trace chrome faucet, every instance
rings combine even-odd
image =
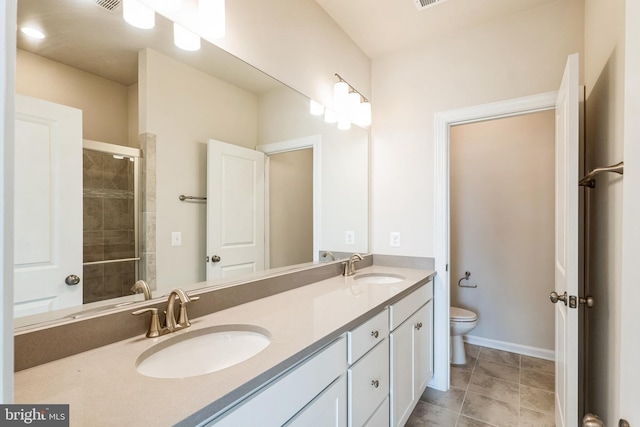
[[[335,261],[336,259],[335,255],[330,251],[324,251],[321,255],[322,259],[323,258],[331,257],[331,261]]]
[[[139,280],[137,281],[136,281],[132,288],[131,287],[130,291],[136,294],[142,292],[144,295],[144,300],[148,300],[152,299],[152,295],[151,290],[148,284],[143,280]]]
[[[354,255],[351,255],[348,261],[343,262],[344,268],[343,276],[350,276],[355,274],[355,263],[361,260],[363,260],[363,258],[360,254],[356,253],[352,254]]]
[[[154,307],[141,309],[131,313],[137,315],[149,312],[151,313],[151,322],[146,336],[152,338],[174,332],[178,330],[188,328],[191,324],[188,318],[186,304],[199,299],[199,297],[190,297],[181,289],[177,288],[172,290],[168,297],[167,306],[165,313],[165,325],[161,327],[159,322],[158,309]],[[180,308],[179,317],[177,322],[175,316],[175,301],[177,297],[180,301]]]

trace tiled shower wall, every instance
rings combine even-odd
[[[134,212],[134,164],[128,159],[118,159],[109,154],[83,149],[83,262],[91,262],[135,257]],[[85,265],[83,269],[83,302],[88,303],[131,294],[130,289],[135,281],[135,261]]]

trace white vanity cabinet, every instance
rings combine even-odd
[[[391,426],[404,426],[433,375],[433,284],[429,282],[390,307],[390,371],[391,379],[390,406]]]
[[[388,426],[389,364],[389,337],[388,308],[384,310],[348,333],[348,353],[347,358],[350,365],[347,371],[348,385],[348,427],[377,426]],[[381,420],[385,423],[380,424]]]
[[[279,378],[266,385],[222,415],[202,425],[208,426],[223,427],[254,426],[280,426],[284,425],[297,426],[336,426],[343,427],[347,426],[346,383],[344,376],[346,369],[345,355],[347,351],[345,337],[341,336],[337,340]]]

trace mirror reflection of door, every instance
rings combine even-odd
[[[268,189],[269,197],[269,252],[270,268],[274,268],[313,261],[313,148],[285,152],[269,155]]]

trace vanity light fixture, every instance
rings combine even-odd
[[[159,8],[161,8],[172,12],[179,11],[182,7],[182,0],[155,0],[158,4]]]
[[[334,111],[326,107],[324,117],[324,121],[327,123],[334,123],[338,122],[338,114]]]
[[[365,97],[338,74],[335,74],[339,81],[334,84],[334,107],[340,115],[344,116],[349,121],[361,126],[369,126],[371,123],[371,105],[367,98]],[[344,122],[342,128],[339,121],[339,129],[349,129]]]
[[[215,39],[224,37],[226,30],[225,7],[225,0],[198,0],[198,14],[200,26],[201,29],[206,36]]]
[[[154,10],[137,0],[123,0],[123,17],[126,22],[135,27],[142,29],[152,29],[155,25],[155,14]]]
[[[27,26],[21,27],[21,32],[30,37],[36,39],[43,39],[45,38],[45,34],[41,31],[36,28]]]
[[[346,130],[350,129],[351,125],[351,121],[348,119],[343,117],[339,117],[337,124],[338,129],[342,130]]]
[[[324,114],[325,113],[325,109],[323,105],[313,100],[310,100],[310,113],[311,115],[320,116]]]
[[[178,47],[184,50],[191,51],[195,51],[199,50],[201,46],[201,42],[200,37],[196,34],[188,30],[179,24],[174,22],[174,44]]]

